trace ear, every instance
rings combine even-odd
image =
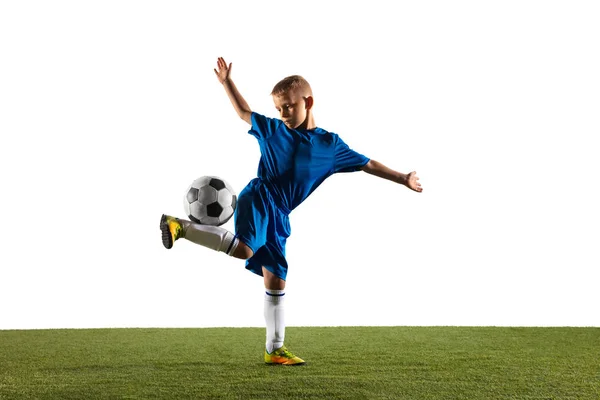
[[[308,110],[312,108],[314,101],[312,96],[306,96],[308,97],[304,97],[305,103],[305,108]]]

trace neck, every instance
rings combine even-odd
[[[312,114],[313,113],[309,111],[305,120],[298,128],[301,129],[308,130],[312,130],[316,128],[317,126],[315,122],[315,120]]]

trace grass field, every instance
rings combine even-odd
[[[0,399],[279,399],[313,398],[330,399],[600,399],[600,328],[392,327],[345,327],[311,328],[289,327],[285,341],[291,350],[307,360],[307,365],[298,367],[268,366],[262,362],[264,330],[256,328],[183,329],[111,329],[0,331]]]

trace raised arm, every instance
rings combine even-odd
[[[245,100],[242,96],[233,82],[230,76],[231,75],[232,63],[228,65],[222,57],[219,57],[217,63],[218,69],[213,69],[219,81],[223,86],[233,106],[239,117],[251,125],[251,115],[252,111]]]
[[[368,163],[363,166],[362,170],[370,174],[404,185],[410,189],[420,193],[423,190],[415,171],[413,171],[408,174],[401,173],[393,170],[387,167],[381,163],[371,159]]]

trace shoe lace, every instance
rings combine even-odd
[[[175,219],[174,218],[171,222],[170,220],[170,226],[175,227],[172,230],[174,237],[175,240],[179,238],[181,234],[182,230],[182,226],[180,222]]]
[[[295,356],[286,348],[282,348],[280,352],[280,355],[285,357],[288,358],[295,358]]]

